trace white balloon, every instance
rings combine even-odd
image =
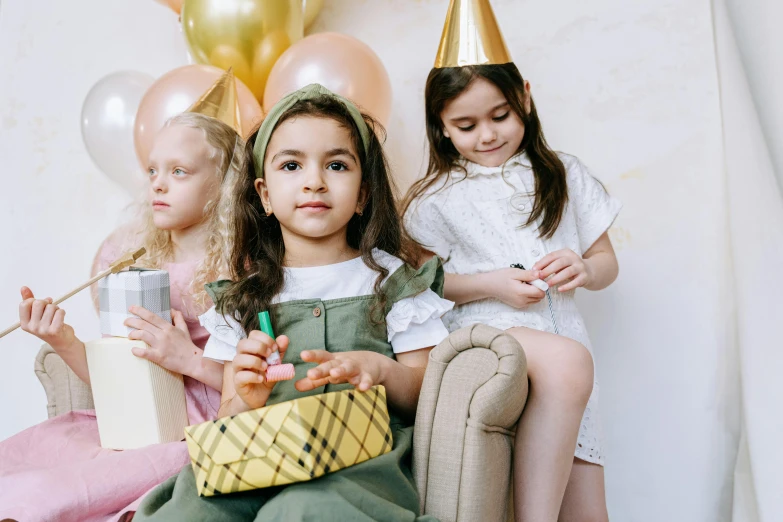
[[[135,196],[144,186],[143,170],[139,164],[135,151],[133,134],[136,114],[141,99],[154,80],[152,76],[137,71],[121,71],[109,75],[103,78],[94,85],[85,98],[81,116],[81,129],[84,142],[90,156],[97,166],[111,179]]]

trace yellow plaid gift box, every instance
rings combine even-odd
[[[317,478],[327,473],[357,464],[390,451],[393,444],[386,402],[386,392],[384,386],[376,386],[364,393],[352,389],[305,397],[188,427],[184,431],[200,496],[209,496],[288,484]]]

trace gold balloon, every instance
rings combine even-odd
[[[269,72],[277,59],[289,46],[302,38],[304,30],[303,0],[187,0],[183,5],[181,17],[184,35],[192,56],[197,63],[208,64],[225,69],[232,67],[237,78],[250,88],[256,98],[261,102]]]
[[[255,54],[255,58],[252,68],[252,73],[254,81],[257,85],[262,85],[265,87],[270,73],[274,65],[278,59],[291,44],[288,35],[282,31],[273,31],[261,42]]]
[[[242,54],[231,45],[221,44],[214,48],[210,54],[209,60],[209,64],[225,70],[232,68],[236,77],[242,79],[251,77],[251,70],[249,64]]]

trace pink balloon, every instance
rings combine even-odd
[[[168,119],[186,110],[209,89],[224,71],[214,66],[194,64],[181,67],[173,70],[160,77],[147,91],[141,101],[136,116],[134,131],[134,142],[137,156],[141,165],[146,165],[154,136]],[[252,93],[240,80],[236,80],[243,135],[246,137],[263,119],[263,111]]]
[[[279,58],[272,69],[268,78],[263,100],[264,108],[267,112],[278,101],[287,94],[312,83],[320,83],[332,91],[347,98],[385,125],[388,123],[391,110],[391,86],[389,77],[380,59],[369,46],[350,36],[337,33],[316,33],[303,39],[289,47]]]

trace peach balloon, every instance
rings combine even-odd
[[[193,64],[175,69],[160,77],[147,91],[141,101],[136,116],[134,131],[134,141],[137,157],[142,165],[146,165],[154,136],[168,119],[186,110],[207,91],[224,72],[222,69],[208,65]],[[263,119],[263,112],[252,92],[237,78],[236,83],[243,134],[247,136]]]
[[[180,14],[182,7],[183,0],[155,0],[159,3],[172,9],[175,13]]]
[[[318,83],[356,103],[362,111],[368,113],[385,125],[388,123],[391,109],[391,86],[389,77],[380,59],[369,46],[350,36],[337,33],[316,33],[303,39],[289,47],[279,58],[269,74],[263,100],[266,112],[285,95],[309,84]]]

